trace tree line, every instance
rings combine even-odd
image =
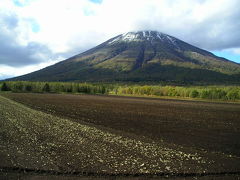
[[[103,94],[107,93],[106,90],[105,86],[100,84],[95,84],[97,85],[86,83],[77,83],[57,82],[38,82],[18,81],[6,81],[8,82],[3,82],[1,86],[1,91],[23,92],[27,92],[42,93],[46,92],[47,93],[78,93],[97,94]]]
[[[117,94],[139,95],[158,96],[182,97],[187,98],[192,98],[211,99],[232,100],[239,100],[240,98],[240,87],[238,86],[228,86],[224,87],[216,86],[207,86],[203,87],[199,86],[193,87],[167,86],[132,86],[128,87],[126,86],[124,87],[119,87],[117,90]]]
[[[129,84],[127,85],[119,84],[83,83],[56,82],[39,82],[17,81],[9,81],[0,83],[1,91],[24,92],[47,93],[73,93],[96,94],[105,94],[126,95],[149,96],[164,96],[177,97],[192,98],[211,99],[234,100],[240,100],[240,86],[173,86],[151,85],[139,85]]]

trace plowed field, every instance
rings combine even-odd
[[[155,174],[158,177],[205,177],[216,176],[223,177],[230,176],[235,178],[240,176],[240,105],[236,104],[201,102],[174,100],[103,96],[91,95],[37,94],[21,94],[8,93],[0,95],[0,167],[4,173],[17,171],[22,172],[36,172],[48,174],[80,174],[112,176],[151,176]]]

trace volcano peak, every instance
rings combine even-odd
[[[218,57],[207,51],[191,45],[170,35],[156,31],[146,30],[148,31],[138,31],[128,32],[117,36],[87,51],[72,57],[47,68],[19,77],[12,79],[16,80],[71,81],[109,81],[167,81],[190,82],[229,82],[240,83],[239,79],[240,73],[240,65],[223,58]]]
[[[153,31],[148,30],[146,31],[134,31],[125,33],[118,36],[112,39],[108,44],[112,44],[122,42],[135,42],[140,41],[138,42],[144,41],[148,41],[152,42],[155,41],[159,41],[169,43],[174,45],[175,47],[177,39],[169,35],[162,33],[163,32]]]

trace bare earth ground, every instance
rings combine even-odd
[[[101,176],[108,177],[118,175],[118,177],[130,177],[134,175],[138,177],[152,177],[155,173],[156,177],[182,178],[188,179],[194,178],[209,179],[213,178],[224,179],[238,179],[240,175],[240,104],[234,104],[195,102],[139,98],[84,95],[38,94],[20,94],[8,93],[0,95],[0,166],[2,170],[1,177],[9,177],[24,173],[37,175],[51,174],[53,179],[57,175],[81,175],[89,177]],[[32,176],[27,176],[30,180]]]

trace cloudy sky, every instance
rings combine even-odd
[[[218,55],[240,63],[240,21],[239,0],[0,0],[0,79],[21,75],[37,70],[82,52],[116,35],[130,31],[143,30],[156,30],[176,37],[189,43],[212,52]]]

